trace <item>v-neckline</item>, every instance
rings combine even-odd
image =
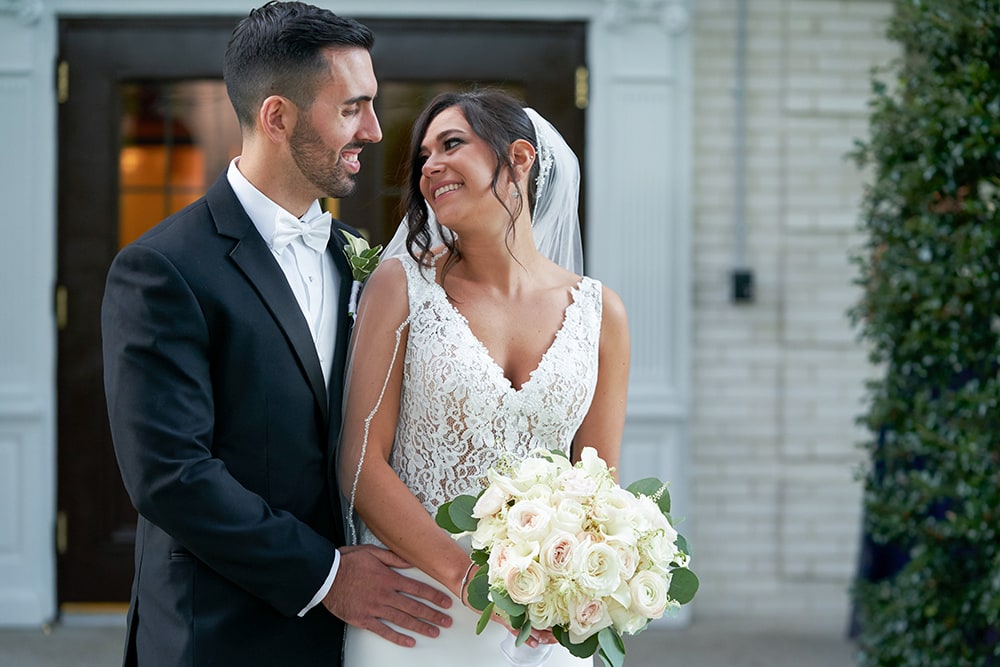
[[[432,264],[435,274],[433,284],[436,292],[441,300],[462,323],[467,333],[498,375],[504,380],[507,390],[516,395],[521,395],[534,381],[538,372],[542,369],[554,348],[561,338],[567,324],[571,309],[578,305],[578,298],[585,278],[582,278],[569,288],[570,296],[570,302],[564,309],[560,325],[554,334],[551,342],[543,352],[537,364],[519,388],[515,388],[512,381],[484,343],[478,337],[472,329],[467,319],[455,305],[448,299],[447,294],[443,288],[437,281],[436,266]]]

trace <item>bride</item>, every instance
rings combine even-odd
[[[340,483],[360,521],[352,531],[355,541],[386,546],[420,570],[407,574],[444,587],[454,596],[453,625],[435,639],[419,638],[414,648],[403,648],[358,628],[348,628],[344,665],[405,664],[412,667],[470,663],[487,667],[530,663],[509,661],[500,645],[511,633],[497,616],[480,636],[474,632],[480,614],[467,605],[466,586],[475,571],[468,554],[470,544],[458,542],[434,523],[437,507],[460,494],[478,495],[487,470],[502,460],[523,456],[539,447],[564,450],[575,460],[584,446],[594,446],[609,466],[617,466],[624,422],[629,362],[629,341],[625,309],[619,297],[594,279],[583,277],[578,214],[579,169],[575,155],[549,123],[502,92],[487,91],[438,95],[414,124],[406,194],[407,219],[365,287],[354,330],[341,446]],[[555,643],[544,665],[591,665]],[[542,656],[555,641],[550,631],[534,632],[528,643]]]

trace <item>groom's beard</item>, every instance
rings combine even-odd
[[[362,144],[356,143],[347,145],[338,149],[331,148],[323,141],[311,123],[300,117],[301,122],[297,123],[290,140],[290,151],[293,159],[300,172],[327,197],[341,198],[351,195],[356,188],[356,175],[347,171],[339,151],[350,148],[361,148]]]

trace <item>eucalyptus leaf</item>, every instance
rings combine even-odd
[[[492,590],[492,598],[497,607],[511,617],[515,617],[523,615],[525,611],[525,606],[512,600],[504,591],[496,590]]]
[[[492,608],[493,604],[490,599],[490,593],[488,577],[484,569],[480,569],[468,584],[467,591],[467,598],[470,605],[475,609],[482,610],[489,606]]]
[[[448,512],[449,516],[454,524],[462,531],[475,531],[478,525],[478,520],[472,517],[473,508],[476,502],[476,498],[469,495],[459,495],[450,504]]]
[[[484,608],[476,626],[476,633],[477,635],[481,634],[491,620],[492,615],[494,610],[494,606],[492,602],[489,602]]]
[[[568,631],[559,626],[554,626],[552,629],[553,634],[562,646],[564,646],[570,653],[576,657],[585,658],[592,657],[599,647],[599,643],[598,634],[594,634],[582,643],[578,644],[572,642]]]
[[[608,627],[601,630],[597,635],[600,648],[600,656],[608,667],[622,667],[624,664],[626,652],[625,646],[621,636],[613,627]]]
[[[446,502],[439,507],[435,517],[435,521],[438,526],[450,533],[455,534],[463,532],[454,522],[451,518],[449,513],[451,502]]]
[[[627,490],[636,496],[643,495],[652,498],[656,502],[662,513],[669,514],[671,507],[670,496],[666,484],[655,478],[650,477],[641,479],[634,482],[627,487]]]
[[[530,636],[532,627],[530,623],[523,621],[519,628],[518,634],[515,641],[515,646],[522,646]]]
[[[699,581],[696,575],[690,570],[686,568],[677,568],[672,571],[671,583],[668,594],[673,599],[681,604],[685,604],[691,601],[694,597],[699,587]]]
[[[691,555],[689,544],[686,539],[682,535],[678,534],[675,543],[680,551],[685,554],[689,556]]]

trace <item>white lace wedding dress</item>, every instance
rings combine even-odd
[[[515,389],[435,281],[430,268],[422,272],[409,256],[400,259],[406,270],[409,297],[408,338],[405,352],[402,395],[391,465],[432,516],[440,505],[460,494],[478,495],[487,470],[505,456],[520,457],[539,447],[569,451],[571,442],[592,401],[597,378],[602,295],[600,282],[585,277],[571,291],[571,300],[558,333],[537,367],[520,389]],[[478,616],[455,599],[449,611],[455,623],[434,639],[418,637],[416,648],[401,648],[369,632],[348,627],[344,667],[473,665],[477,667],[507,667],[511,664],[499,648],[508,631],[492,621],[481,635],[474,634]],[[554,646],[544,664],[548,667],[591,665],[591,660],[572,657],[562,646]],[[363,524],[359,532],[362,543],[380,543]],[[436,583],[414,568],[406,571],[406,575]]]

